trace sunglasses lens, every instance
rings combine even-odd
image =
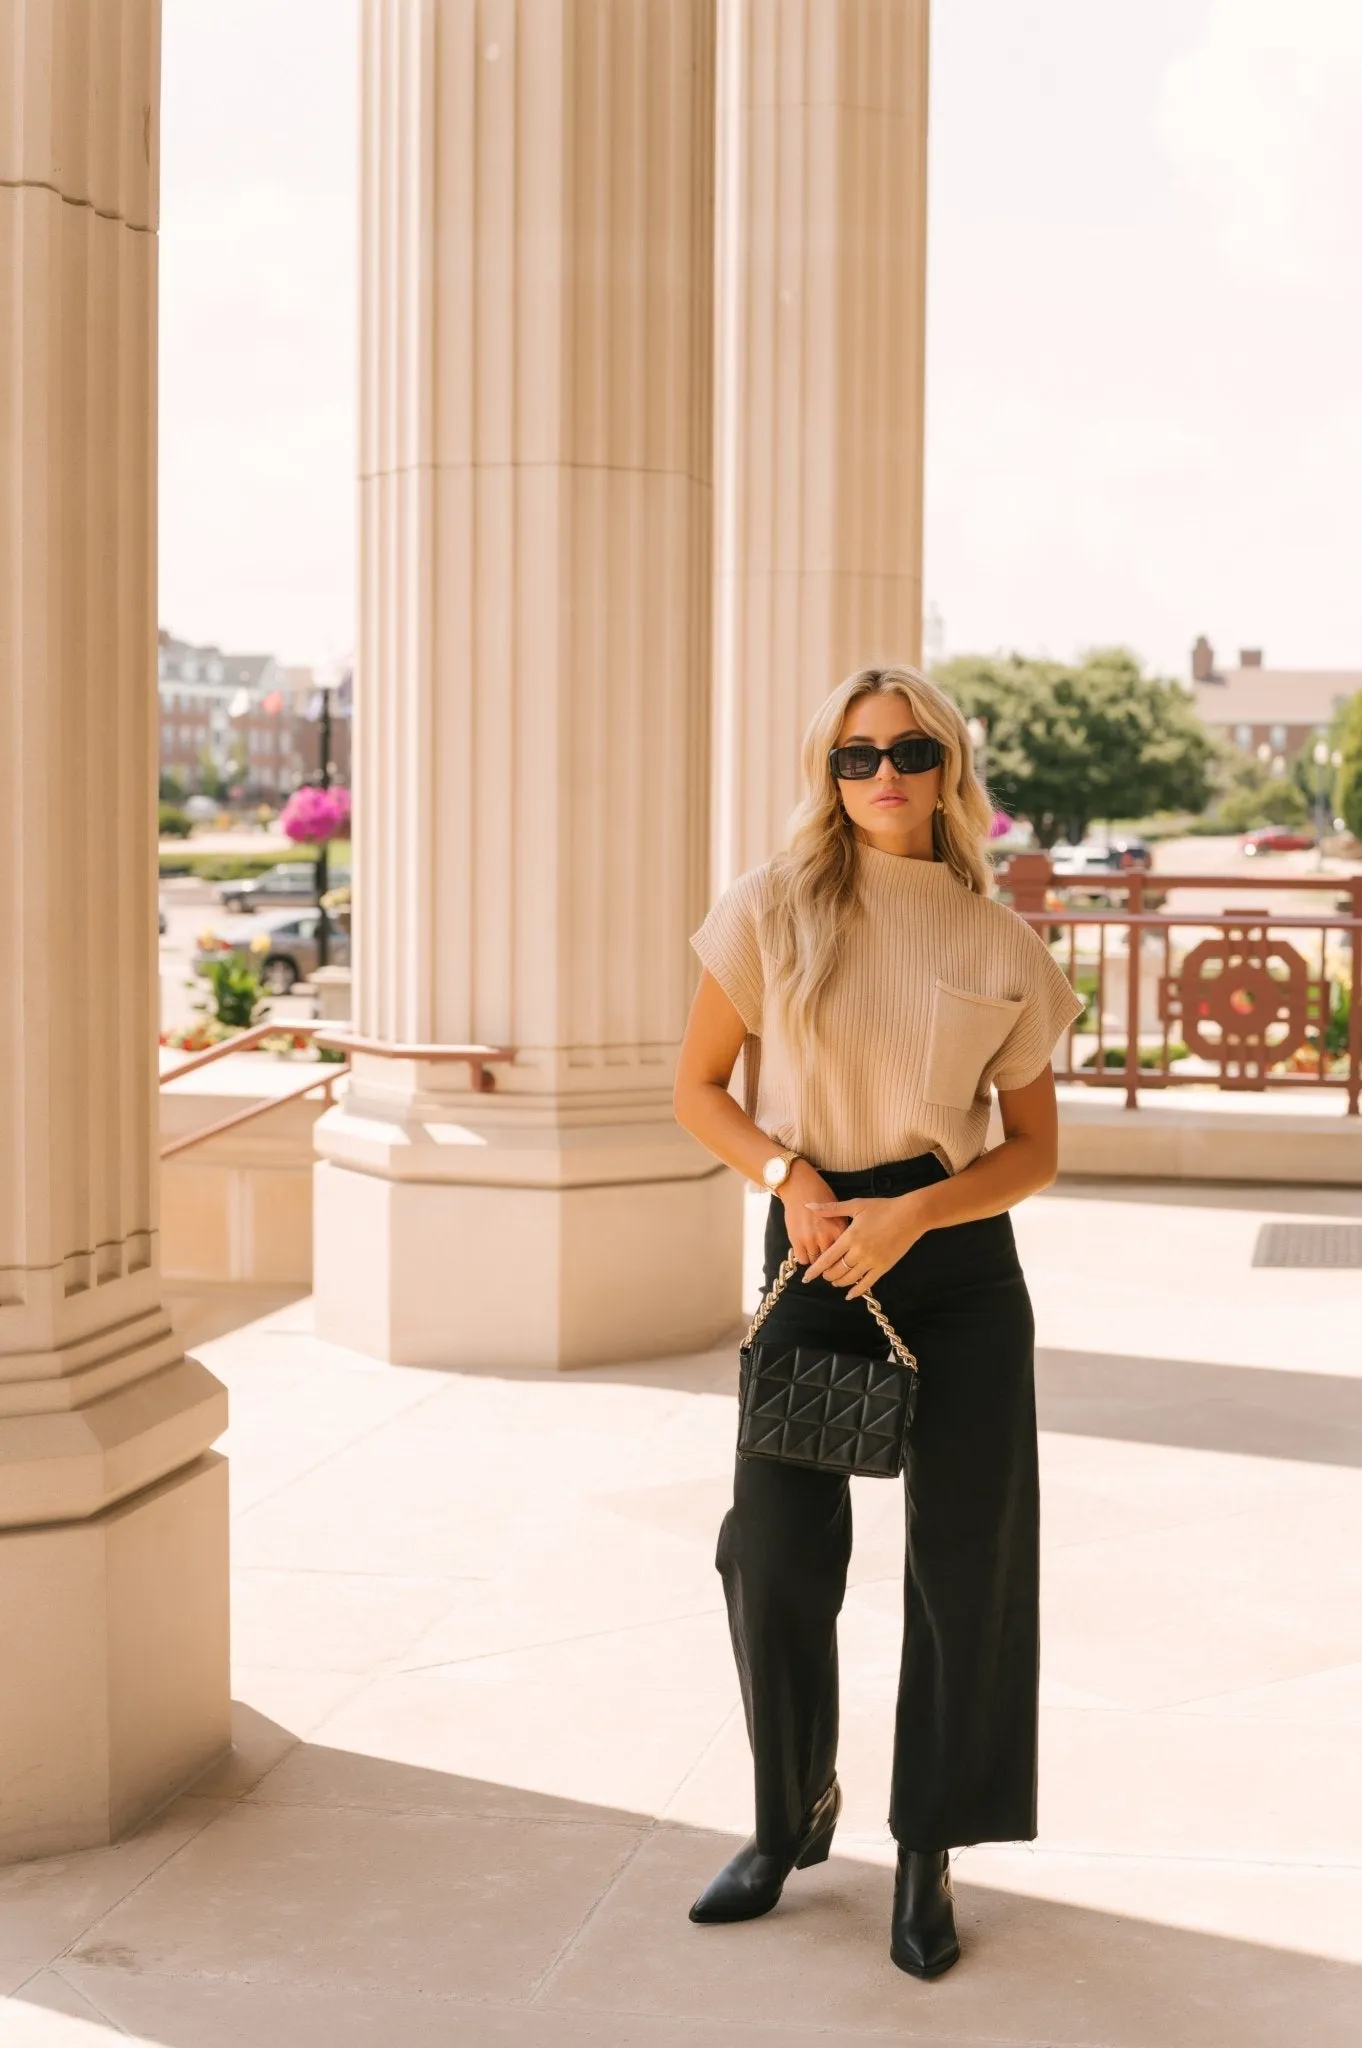
[[[913,774],[925,772],[939,765],[942,755],[940,743],[934,738],[927,736],[915,736],[895,744],[890,751],[891,762],[897,771],[904,774]]]
[[[875,747],[863,745],[850,745],[833,749],[830,757],[834,776],[838,779],[870,779],[878,772],[880,753]]]

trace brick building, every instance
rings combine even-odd
[[[1245,752],[1256,753],[1265,748],[1273,759],[1288,763],[1306,744],[1327,733],[1337,712],[1350,697],[1362,690],[1362,671],[1320,670],[1267,667],[1261,649],[1240,649],[1237,664],[1218,670],[1210,642],[1202,635],[1193,647],[1191,670],[1193,697],[1202,720]]]
[[[175,773],[188,794],[201,787],[211,770],[248,800],[279,802],[319,767],[319,689],[311,668],[282,668],[271,655],[233,655],[217,647],[184,643],[162,629],[158,646],[158,689],[160,709],[160,769]],[[350,682],[348,674],[332,694],[331,773],[336,780],[349,782]]]

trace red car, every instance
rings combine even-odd
[[[1311,849],[1315,844],[1314,837],[1298,830],[1276,826],[1268,826],[1257,830],[1246,836],[1241,845],[1241,850],[1246,856],[1262,852],[1278,852]]]

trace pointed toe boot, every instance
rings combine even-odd
[[[921,1979],[931,1979],[945,1972],[959,1959],[960,1949],[956,1929],[948,1852],[919,1852],[900,1849],[898,1853],[890,1947],[891,1958],[899,1968]]]
[[[758,1851],[754,1835],[725,1865],[690,1908],[689,1919],[700,1924],[731,1922],[755,1918],[769,1912],[779,1901],[785,1881],[793,1869],[810,1867],[827,1859],[843,1799],[836,1778],[815,1805],[793,1850],[786,1856],[772,1856]]]

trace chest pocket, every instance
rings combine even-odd
[[[979,1093],[984,1069],[1003,1044],[1023,1007],[1023,1000],[986,996],[936,981],[929,1027],[929,1041],[924,1097],[930,1104],[966,1111],[972,1108]]]

